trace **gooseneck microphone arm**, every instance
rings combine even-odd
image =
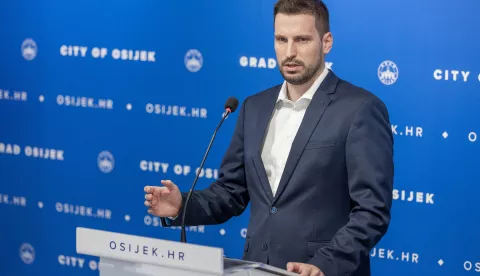
[[[196,176],[193,182],[191,189],[190,189],[184,204],[181,219],[181,237],[180,241],[184,243],[187,242],[186,238],[185,223],[187,208],[189,202],[200,174],[203,168],[205,162],[214,140],[219,129],[227,117],[233,112],[234,112],[238,105],[238,100],[232,97],[228,99],[225,105],[225,111],[220,122],[214,132],[200,166],[197,170]]]

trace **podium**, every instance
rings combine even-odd
[[[99,276],[206,276],[217,276],[221,275],[238,276],[248,275],[253,276],[278,275],[292,276],[299,275],[294,273],[261,263],[229,258],[224,257],[222,248],[211,247],[151,238],[79,227],[76,230],[76,252],[81,254],[99,257]]]

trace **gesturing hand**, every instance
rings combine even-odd
[[[161,182],[165,187],[152,186],[148,186],[144,187],[145,195],[145,199],[144,205],[149,207],[148,212],[149,213],[155,216],[164,217],[174,217],[178,215],[182,204],[182,198],[181,193],[176,185],[172,181],[168,180],[162,180]]]

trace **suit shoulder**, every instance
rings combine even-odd
[[[372,104],[377,104],[381,106],[385,107],[385,103],[376,95],[372,92],[362,87],[353,84],[353,83],[340,79],[339,79],[336,92],[342,97],[347,99],[348,101],[355,102],[359,105],[368,102]]]
[[[247,101],[251,107],[253,103],[254,108],[255,107],[259,104],[263,103],[267,101],[273,97],[276,97],[282,86],[282,84],[278,84],[278,85],[273,86],[260,91],[254,94],[247,96],[243,102],[243,104],[247,104]]]
[[[255,94],[248,96],[247,99],[250,99],[250,97],[253,101],[265,98],[271,97],[271,96],[276,94],[281,89],[282,85],[283,84],[278,84],[274,86],[272,86],[270,87],[255,93]]]

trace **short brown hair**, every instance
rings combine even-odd
[[[278,13],[289,14],[306,14],[313,15],[316,20],[316,27],[321,36],[330,31],[329,16],[329,12],[326,6],[322,0],[278,0],[274,7],[274,21],[275,23],[275,18]]]

